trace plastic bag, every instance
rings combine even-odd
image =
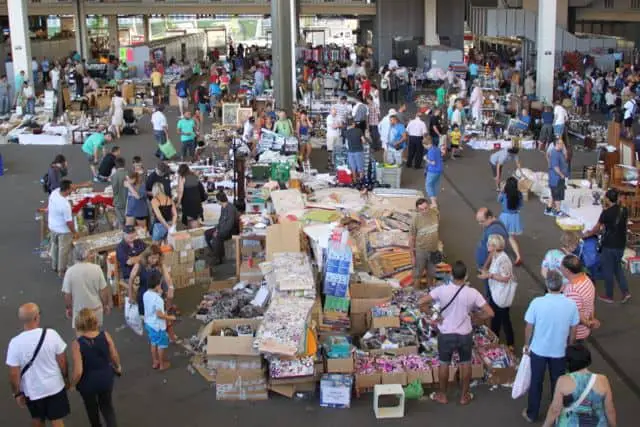
[[[422,385],[419,380],[416,379],[404,387],[404,393],[406,399],[411,399],[415,400],[419,399],[424,395],[424,391]]]
[[[527,354],[523,354],[516,375],[515,380],[513,384],[512,391],[512,398],[516,399],[526,394],[530,386],[531,378],[531,367],[530,356]]]
[[[143,322],[140,316],[137,303],[133,302],[127,297],[125,297],[125,308],[124,312],[125,316],[125,320],[128,326],[138,335],[143,336]]]
[[[170,140],[168,140],[163,144],[159,145],[159,149],[162,153],[166,159],[170,159],[178,153]]]

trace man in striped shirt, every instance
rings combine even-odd
[[[381,147],[380,138],[378,127],[380,120],[380,113],[379,106],[377,106],[374,99],[370,94],[367,99],[368,105],[368,120],[367,118],[369,132],[371,140],[371,146],[370,148],[377,152]]]
[[[577,256],[571,254],[565,256],[562,261],[561,270],[564,276],[568,279],[569,283],[564,286],[563,292],[566,297],[574,301],[577,305],[580,318],[580,322],[577,327],[576,332],[576,341],[584,341],[589,337],[591,330],[599,327],[600,323],[595,317],[595,299],[596,293],[594,284],[584,271],[581,261]]]
[[[339,103],[335,105],[335,106],[339,120],[342,125],[341,133],[343,137],[346,130],[346,125],[351,118],[352,108],[349,104],[346,96],[342,96]]]

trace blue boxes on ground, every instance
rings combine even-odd
[[[353,381],[353,377],[351,375],[339,374],[324,374],[320,381],[320,407],[341,408],[350,408]]]

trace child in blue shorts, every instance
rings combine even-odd
[[[169,344],[169,337],[167,331],[167,321],[177,320],[175,316],[166,314],[165,303],[162,297],[162,278],[159,274],[150,276],[148,283],[149,289],[143,294],[144,312],[144,323],[151,347],[152,365],[153,369],[165,370],[169,368],[170,364],[166,359],[165,354]]]

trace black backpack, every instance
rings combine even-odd
[[[49,181],[49,171],[47,171],[42,177],[40,180],[40,182],[42,185],[43,191],[48,194],[50,194]]]

